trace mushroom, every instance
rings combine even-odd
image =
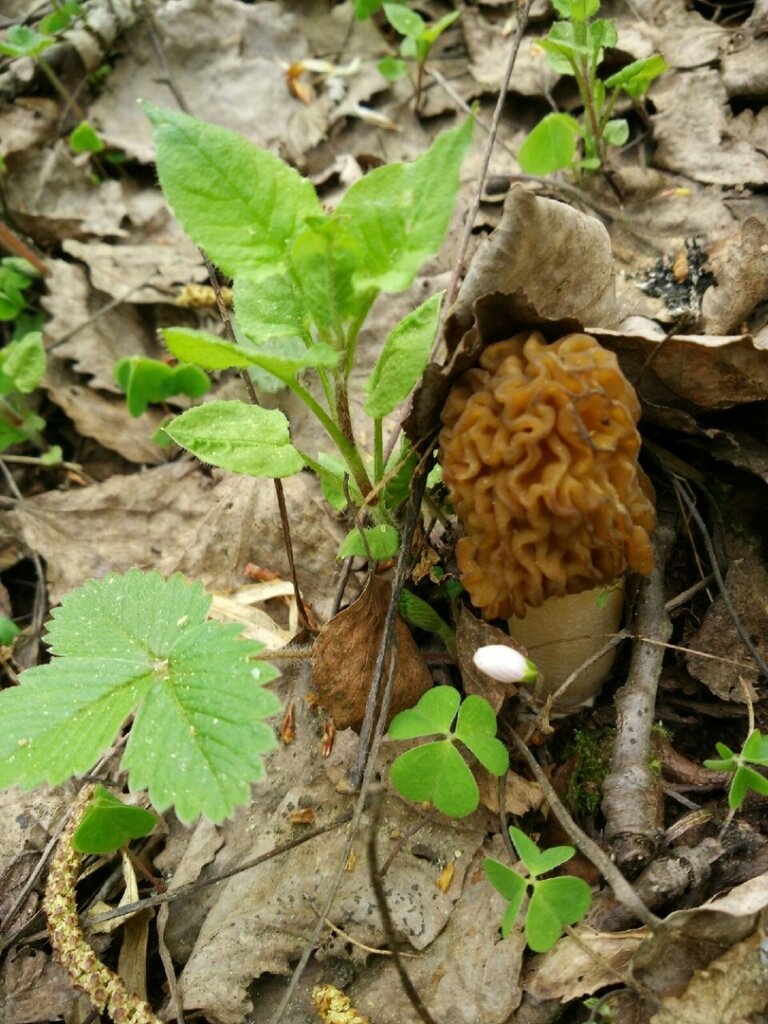
[[[443,411],[440,447],[443,477],[465,534],[457,543],[456,553],[461,579],[473,603],[487,619],[508,618],[512,636],[526,647],[552,693],[590,654],[567,637],[571,601],[587,602],[573,636],[591,636],[593,652],[619,627],[624,575],[628,570],[648,575],[654,562],[650,535],[655,523],[652,487],[638,465],[640,408],[637,396],[619,368],[616,356],[586,334],[571,333],[550,344],[539,331],[525,331],[484,348],[479,366],[466,372],[452,388]],[[564,707],[582,703],[601,686],[613,662],[609,654],[587,682],[581,676],[560,702]],[[598,619],[607,608],[612,617],[608,627]],[[550,635],[535,635],[542,623]]]

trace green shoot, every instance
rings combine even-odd
[[[46,423],[27,403],[24,396],[31,394],[39,385],[45,372],[46,358],[40,331],[28,332],[23,338],[10,342],[0,350],[0,453],[15,444],[31,442],[43,451],[47,446],[40,435]]]
[[[507,938],[517,918],[525,896],[530,897],[525,914],[525,934],[529,947],[536,952],[546,952],[556,944],[564,928],[577,922],[587,913],[591,903],[591,891],[589,885],[581,879],[570,876],[550,878],[539,878],[572,858],[576,851],[571,846],[559,846],[542,852],[531,839],[514,826],[510,826],[509,833],[516,850],[528,873],[527,877],[492,858],[486,858],[483,864],[487,879],[509,903],[502,920],[502,936]]]
[[[400,47],[400,58],[386,57],[378,65],[380,71],[389,81],[396,81],[404,76],[407,70],[407,61],[416,62],[417,75],[415,90],[415,108],[418,112],[421,99],[424,71],[431,48],[442,33],[460,17],[460,11],[456,10],[448,13],[434,22],[427,22],[415,11],[400,3],[383,3],[383,9],[387,20],[403,37]]]
[[[73,835],[72,843],[75,849],[83,853],[102,854],[110,852],[128,844],[131,840],[143,837],[153,830],[157,820],[156,816],[150,812],[138,807],[129,806],[99,785],[95,789],[92,797]]]
[[[768,796],[768,778],[750,766],[768,767],[768,736],[755,729],[750,734],[740,752],[734,752],[725,743],[716,742],[716,747],[720,759],[708,759],[703,762],[706,768],[717,771],[732,772],[733,776],[729,790],[728,802],[731,809],[737,809],[742,805],[748,790],[764,796]]]
[[[609,147],[621,147],[629,138],[629,125],[626,119],[612,117],[616,104],[623,92],[635,102],[640,100],[655,79],[667,69],[666,61],[658,54],[637,60],[603,81],[598,75],[598,68],[603,59],[605,49],[616,45],[618,37],[615,21],[595,18],[600,6],[599,0],[552,0],[559,17],[540,44],[551,67],[560,74],[574,76],[583,106],[583,114],[580,120],[563,113],[547,114],[527,137],[518,153],[518,161],[524,173],[544,175],[560,169],[571,168],[577,173],[594,171],[605,165]]]
[[[0,321],[12,321],[17,319],[27,306],[27,301],[23,293],[40,277],[39,272],[25,259],[18,257],[5,257],[0,260]]]
[[[134,571],[89,582],[67,595],[52,615],[47,638],[53,656],[51,662],[22,672],[18,685],[0,692],[0,786],[57,784],[72,776],[90,771],[100,756],[114,744],[130,719],[134,719],[122,762],[132,791],[146,789],[159,812],[173,805],[181,821],[189,822],[202,813],[214,821],[220,821],[249,799],[249,785],[265,774],[261,755],[277,746],[273,731],[263,720],[280,711],[279,700],[262,685],[278,675],[273,667],[255,659],[263,645],[239,638],[240,626],[205,621],[210,601],[200,584],[189,584],[178,574],[165,581],[158,573]]]
[[[451,817],[462,817],[472,813],[479,806],[479,791],[472,772],[464,758],[456,748],[455,741],[460,741],[488,771],[497,776],[505,775],[509,765],[508,751],[496,737],[496,716],[489,703],[479,696],[471,695],[462,700],[457,690],[449,686],[438,686],[424,694],[415,707],[401,712],[391,721],[388,737],[397,741],[437,735],[444,738],[410,749],[394,760],[391,770],[392,783],[400,794],[410,800],[432,802],[439,811]]]

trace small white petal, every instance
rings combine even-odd
[[[520,652],[510,647],[503,645],[488,645],[480,648],[473,655],[474,664],[478,669],[497,681],[505,683],[530,682],[536,678],[537,672],[535,665]]]

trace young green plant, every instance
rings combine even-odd
[[[508,750],[496,737],[497,726],[495,713],[487,700],[472,694],[462,700],[457,690],[449,686],[437,686],[425,693],[415,707],[400,712],[390,723],[389,738],[395,740],[406,740],[437,735],[441,738],[413,748],[398,756],[391,766],[391,778],[393,785],[402,796],[415,801],[430,801],[436,809],[451,817],[462,817],[472,813],[479,805],[479,790],[472,771],[456,745],[457,741],[469,750],[488,771],[497,776],[503,776],[509,768]]]
[[[733,773],[728,797],[729,807],[735,809],[740,808],[749,790],[763,796],[768,796],[768,778],[755,769],[768,767],[768,736],[755,729],[750,733],[740,752],[734,752],[725,743],[717,742],[716,747],[720,759],[709,759],[704,761],[704,766],[711,770]]]
[[[416,111],[420,110],[424,74],[426,63],[433,45],[443,32],[460,17],[460,9],[448,13],[434,22],[426,22],[419,13],[400,3],[383,3],[383,10],[388,21],[403,37],[399,47],[400,57],[386,57],[378,65],[380,72],[390,81],[397,81],[407,73],[408,62],[415,62],[416,74],[414,104]]]
[[[509,834],[519,857],[527,871],[525,875],[492,858],[485,858],[483,865],[487,877],[493,887],[509,902],[501,924],[503,938],[507,938],[517,918],[526,895],[530,897],[525,913],[525,934],[529,947],[535,952],[546,952],[556,944],[564,928],[577,922],[587,913],[591,903],[591,889],[584,880],[570,876],[540,878],[574,856],[576,850],[569,846],[560,846],[541,851],[535,843],[518,828],[510,825]]]
[[[636,103],[644,96],[653,80],[667,69],[666,61],[657,54],[635,61],[603,81],[597,73],[606,49],[617,45],[618,35],[614,19],[596,19],[601,0],[552,0],[558,18],[540,43],[549,64],[557,73],[574,77],[583,107],[582,120],[565,113],[550,113],[544,117],[528,136],[518,152],[518,161],[524,173],[545,175],[559,169],[572,168],[577,175],[583,171],[594,171],[605,165],[609,146],[624,146],[629,136],[629,125],[626,118],[613,118],[614,107],[623,93]]]
[[[305,404],[335,447],[336,454],[304,452],[293,444],[285,414],[238,401],[213,401],[183,413],[164,427],[170,438],[206,462],[253,476],[284,477],[312,467],[337,506],[347,504],[347,495],[372,521],[369,540],[375,557],[388,558],[397,551],[399,537],[387,484],[399,465],[384,461],[383,419],[406,398],[422,374],[438,327],[441,295],[434,295],[406,316],[390,334],[365,385],[364,412],[372,418],[373,460],[369,466],[352,430],[349,389],[360,332],[377,295],[408,289],[422,263],[438,251],[448,226],[458,190],[460,166],[471,140],[471,121],[440,135],[428,150],[412,164],[392,164],[373,170],[349,189],[333,214],[323,210],[312,184],[278,158],[229,130],[144,104],[155,131],[158,176],[169,203],[188,235],[233,282],[236,344],[188,327],[164,330],[165,345],[179,360],[213,371],[240,367],[255,378],[286,386]],[[359,536],[343,553],[366,553]]]

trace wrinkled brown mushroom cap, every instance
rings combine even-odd
[[[581,592],[628,570],[649,574],[653,563],[650,535],[656,521],[649,486],[638,466],[640,408],[636,394],[620,370],[615,356],[586,334],[570,334],[549,345],[538,331],[526,331],[485,348],[478,367],[467,372],[452,389],[443,411],[440,443],[442,470],[456,512],[466,532],[455,548],[461,577],[474,605],[488,618],[524,616],[526,607],[538,607],[550,596]]]

